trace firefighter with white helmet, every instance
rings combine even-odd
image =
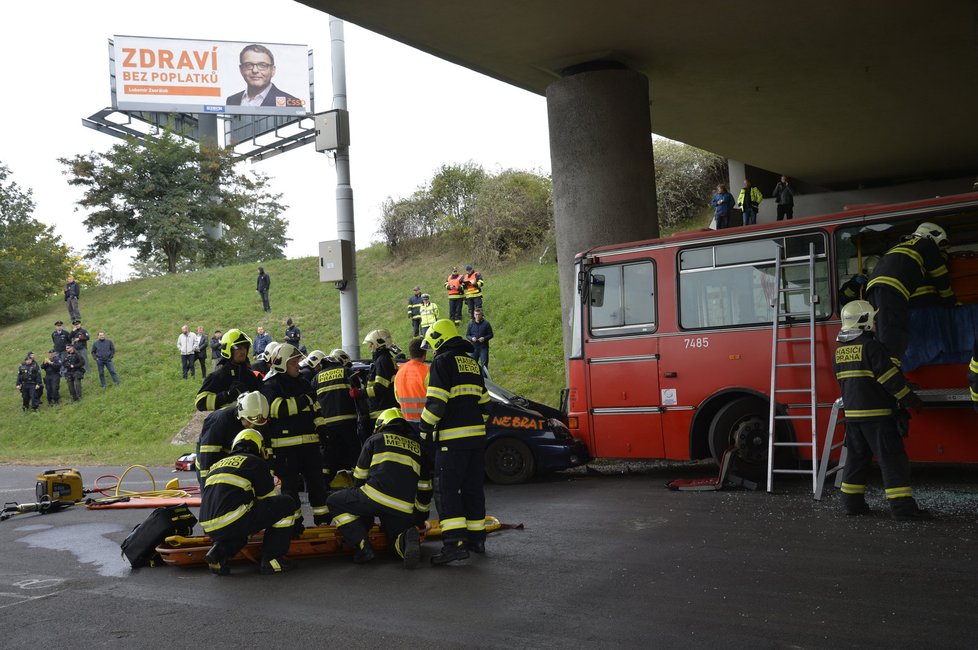
[[[951,305],[956,303],[945,262],[948,239],[945,229],[931,222],[925,222],[920,224],[909,238],[888,250],[875,267],[866,286],[866,298],[879,313],[876,326],[878,338],[898,366],[909,343],[909,305],[911,298],[924,288],[935,293],[942,302]]]
[[[301,533],[302,527],[301,501],[299,497],[300,475],[304,481],[316,525],[327,525],[330,520],[326,503],[326,490],[322,474],[322,457],[319,446],[320,441],[317,429],[319,407],[311,386],[299,373],[299,364],[303,356],[292,344],[284,343],[275,349],[270,359],[271,368],[266,375],[261,391],[269,402],[269,420],[267,436],[274,455],[273,469],[281,481],[283,493],[292,496],[295,502],[295,515],[296,533]]]
[[[292,530],[294,504],[290,496],[277,493],[266,459],[267,455],[262,436],[258,431],[249,428],[238,432],[231,444],[231,455],[217,462],[212,466],[202,489],[200,524],[214,543],[206,555],[206,560],[212,572],[220,576],[230,575],[228,561],[247,544],[249,535],[264,530],[260,570],[261,574],[276,574],[293,568],[293,564],[284,558],[289,548]]]
[[[876,311],[868,301],[854,300],[842,308],[842,327],[837,338],[833,369],[840,386],[845,411],[847,459],[843,472],[841,491],[844,508],[847,514],[858,515],[870,512],[865,496],[866,479],[875,457],[880,466],[887,500],[893,519],[908,521],[929,518],[929,513],[919,508],[912,494],[909,460],[904,449],[902,437],[905,422],[902,407],[919,410],[923,405],[919,397],[910,389],[904,376],[890,358],[884,346],[873,337]]]
[[[248,358],[252,340],[239,329],[231,329],[222,336],[220,351],[222,359],[217,368],[206,377],[196,397],[195,405],[198,411],[212,411],[233,403],[241,393],[260,390],[261,380],[251,368]]]
[[[204,421],[197,445],[195,466],[202,489],[210,468],[218,461],[230,454],[235,436],[244,428],[260,429],[268,422],[269,406],[265,397],[258,390],[240,394],[235,403],[217,410],[209,414]]]
[[[302,377],[311,383],[313,379],[320,369],[323,362],[326,358],[326,353],[317,349],[309,353],[300,363],[300,373]]]
[[[351,371],[352,359],[341,349],[334,349],[323,361],[321,369],[312,379],[312,386],[320,409],[317,428],[320,436],[320,444],[323,454],[323,473],[325,482],[329,484],[340,470],[352,470],[360,451],[357,430],[358,415],[354,399],[355,395],[351,380]]]
[[[369,408],[369,417],[372,425],[380,413],[389,408],[394,408],[398,406],[394,392],[394,385],[393,381],[397,366],[392,348],[393,343],[389,331],[385,329],[376,329],[367,334],[362,343],[369,346],[372,356],[372,362],[366,386]]]

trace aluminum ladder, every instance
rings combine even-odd
[[[782,274],[782,260],[787,254],[783,243],[775,242],[778,248],[774,269],[776,288],[771,304],[774,311],[772,333],[771,374],[768,439],[767,491],[772,493],[774,474],[809,474],[812,478],[813,493],[818,489],[818,457],[816,427],[815,321],[817,305],[820,299],[815,290],[815,250],[813,241],[809,243],[808,260],[808,286],[786,287]],[[774,468],[775,449],[783,447],[811,447],[811,467],[807,469]],[[808,421],[810,429],[810,442],[777,441],[775,435],[777,422],[783,420]],[[808,396],[808,414],[780,415],[777,411],[778,397],[792,394]],[[789,368],[808,368],[808,386],[780,387],[778,370]],[[808,356],[805,361],[779,362],[779,344],[799,345],[807,342],[807,349],[794,358]],[[782,312],[782,306],[790,307],[789,295],[807,295],[808,310],[801,312]],[[792,318],[807,317],[807,336],[781,336],[783,330],[793,327],[797,329],[806,327],[806,321],[791,323]],[[782,318],[786,319],[785,324],[781,323]]]
[[[832,474],[838,474],[835,481],[835,487],[840,487],[842,480],[841,470],[845,467],[847,456],[847,449],[844,445],[845,435],[837,442],[835,442],[836,429],[839,422],[839,412],[845,408],[841,397],[834,401],[823,446],[822,459],[820,463],[814,496],[815,500],[821,500],[824,491],[825,479]],[[829,469],[830,456],[837,448],[841,448],[839,459],[835,466]]]

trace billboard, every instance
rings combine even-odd
[[[311,59],[306,45],[251,42],[213,41],[114,35],[111,60],[114,86],[113,107],[118,110],[287,116],[306,115],[312,111],[310,99]]]

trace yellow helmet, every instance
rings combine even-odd
[[[842,331],[853,330],[873,331],[874,327],[874,317],[877,312],[869,302],[864,300],[855,300],[846,304],[841,310],[842,326]]]
[[[378,348],[382,348],[389,347],[393,341],[388,330],[384,329],[375,329],[366,335],[363,341],[365,345],[373,344]]]
[[[400,409],[395,407],[384,410],[377,417],[375,424],[374,432],[379,432],[380,430],[393,424],[406,424],[406,420],[404,419]]]
[[[268,458],[268,453],[264,446],[262,435],[254,429],[244,429],[236,435],[232,443],[232,451],[236,450],[243,451],[250,451],[246,449],[239,450],[238,448],[248,445],[254,446],[254,453],[264,458]]]
[[[233,348],[243,345],[247,345],[250,350],[252,342],[250,338],[239,329],[230,329],[221,337],[221,347],[220,352],[222,357],[228,359],[232,359],[232,352]]]
[[[435,322],[427,331],[424,337],[424,341],[422,345],[422,349],[432,349],[436,351],[440,349],[447,341],[460,337],[457,329],[453,321],[449,319],[442,319]]]

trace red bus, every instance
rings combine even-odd
[[[755,226],[687,232],[665,238],[606,246],[580,253],[575,260],[578,284],[573,318],[568,388],[564,397],[571,431],[586,443],[593,457],[689,460],[721,456],[732,445],[741,464],[766,469],[771,382],[772,333],[775,255],[781,255],[782,287],[809,285],[810,245],[814,245],[815,284],[819,300],[815,306],[816,426],[819,450],[839,388],[832,371],[832,356],[840,324],[840,289],[851,276],[865,269],[924,221],[935,222],[948,230],[952,284],[960,302],[978,302],[978,192],[901,204],[860,206],[837,213]],[[903,361],[904,371],[927,403],[929,392],[940,394],[945,408],[929,407],[913,419],[905,447],[914,462],[978,462],[978,418],[972,410],[967,389],[967,367],[978,326],[978,303],[960,306],[911,309],[911,345]],[[775,433],[779,442],[811,442],[811,422],[779,418]],[[788,415],[811,414],[811,394],[794,398],[780,394],[776,412]],[[806,292],[785,293],[781,298],[783,312],[809,311]],[[779,383],[809,386],[810,366],[779,375]],[[808,336],[808,316],[802,323],[788,321],[778,336]],[[778,363],[799,357],[801,347],[779,343]],[[798,456],[810,458],[810,449],[797,447]]]

